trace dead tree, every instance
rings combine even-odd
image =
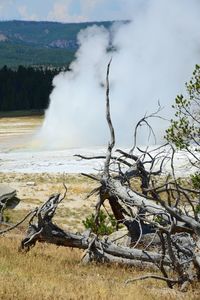
[[[73,247],[85,250],[83,257],[85,263],[93,260],[101,262],[115,262],[132,266],[140,266],[144,267],[154,266],[162,275],[153,274],[127,281],[127,283],[138,279],[155,278],[166,281],[170,288],[177,284],[184,290],[187,285],[200,279],[200,218],[197,208],[199,201],[200,191],[184,185],[182,181],[176,178],[174,167],[174,160],[175,150],[169,145],[163,145],[152,150],[148,147],[144,150],[137,147],[136,142],[129,153],[119,149],[114,152],[115,142],[115,135],[110,113],[109,92],[109,78],[110,62],[107,67],[106,86],[106,118],[110,132],[110,139],[105,157],[86,157],[78,155],[82,159],[105,159],[104,168],[99,176],[83,174],[99,182],[99,188],[94,191],[98,193],[95,215],[95,221],[98,227],[100,209],[107,201],[118,223],[126,227],[131,238],[130,247],[119,246],[114,242],[110,240],[109,236],[101,237],[94,234],[76,234],[62,230],[52,220],[58,205],[65,198],[58,194],[52,195],[43,205],[32,213],[26,237],[21,241],[21,250],[28,250],[38,242],[45,242],[67,247]],[[137,125],[146,124],[152,133],[148,120],[153,115],[145,116]],[[167,161],[171,166],[171,174],[163,174],[163,168]],[[140,182],[140,186],[137,190],[134,184],[137,178]]]

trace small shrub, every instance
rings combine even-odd
[[[1,215],[2,221],[7,223],[10,222],[10,216],[7,210],[3,211],[3,214]]]
[[[158,215],[154,217],[154,222],[155,222],[161,225],[165,225],[166,223],[166,222],[163,218],[162,216]]]
[[[114,217],[113,215],[109,215],[105,214],[101,209],[98,218],[98,224],[95,223],[95,216],[93,213],[84,220],[82,222],[86,229],[91,229],[92,232],[99,235],[108,235],[115,231],[116,230],[117,222]]]
[[[194,173],[196,174],[191,175],[191,180],[194,188],[196,189],[200,189],[200,173],[198,172]]]
[[[195,212],[199,214],[200,214],[200,204],[198,204],[195,209]]]

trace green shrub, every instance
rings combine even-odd
[[[196,174],[191,175],[191,179],[193,187],[196,189],[200,189],[200,173],[198,172],[194,173]]]
[[[195,212],[199,214],[200,212],[200,204],[198,204],[195,209]]]
[[[166,140],[176,146],[176,148],[181,150],[186,148],[186,151],[191,144],[195,148],[193,149],[194,153],[199,152],[200,134],[199,117],[200,119],[200,111],[199,107],[200,103],[200,65],[196,65],[193,75],[190,81],[186,85],[186,92],[184,97],[182,94],[177,96],[175,100],[175,104],[172,106],[175,110],[175,114],[173,119],[171,121],[171,125],[166,131],[166,137],[165,135]]]
[[[98,224],[95,223],[95,216],[93,213],[84,220],[82,222],[86,229],[91,229],[92,232],[98,235],[108,235],[115,231],[116,230],[117,222],[114,217],[113,215],[109,215],[109,216],[106,214],[101,210],[100,210],[98,218]]]

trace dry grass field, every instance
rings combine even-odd
[[[164,283],[153,280],[142,281],[127,285],[123,284],[125,280],[132,277],[144,274],[144,271],[131,268],[125,268],[120,266],[100,265],[96,264],[84,265],[80,264],[80,259],[82,252],[75,249],[68,249],[45,244],[39,244],[28,253],[18,253],[18,246],[20,242],[20,234],[17,235],[9,235],[5,237],[0,237],[0,299],[18,299],[22,300],[29,299],[85,299],[134,299],[138,300],[149,299],[185,299],[183,300],[199,299],[200,295],[198,291],[198,287],[183,294],[176,290],[169,290]]]
[[[92,299],[185,299],[200,299],[200,293],[198,289],[200,286],[191,288],[188,292],[183,294],[177,290],[169,290],[163,282],[152,280],[137,282],[133,284],[125,285],[125,280],[137,276],[145,274],[147,272],[141,269],[127,268],[117,265],[100,265],[96,264],[84,265],[80,264],[82,251],[75,249],[69,249],[47,244],[38,244],[29,252],[25,254],[17,251],[25,231],[26,223],[23,226],[15,230],[10,233],[0,237],[0,299]],[[21,199],[21,203],[13,210],[6,213],[11,222],[15,222],[36,206],[40,205],[48,196],[54,192],[64,192],[63,181],[65,182],[68,188],[67,197],[59,209],[55,217],[55,222],[67,230],[74,231],[74,232],[83,230],[82,220],[93,211],[93,207],[95,203],[95,198],[88,200],[83,200],[89,191],[97,185],[94,182],[79,175],[65,175],[64,179],[62,175],[38,174],[8,174],[0,173],[0,182],[7,183],[14,187],[18,190],[18,195]]]
[[[14,223],[31,210],[40,205],[47,200],[50,195],[54,193],[64,193],[65,189],[63,185],[64,182],[68,189],[66,199],[60,204],[55,217],[57,224],[61,225],[68,230],[79,231],[83,229],[82,220],[84,219],[93,212],[96,198],[92,197],[87,201],[86,198],[89,192],[94,188],[98,186],[95,182],[80,175],[69,175],[49,174],[45,173],[41,174],[8,173],[0,173],[0,183],[8,184],[17,190],[17,195],[21,201],[15,209],[7,211],[6,213],[9,219]]]

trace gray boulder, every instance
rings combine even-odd
[[[3,210],[7,208],[12,209],[16,207],[20,201],[16,196],[16,190],[9,186],[4,184],[0,184],[0,222],[3,221]]]

